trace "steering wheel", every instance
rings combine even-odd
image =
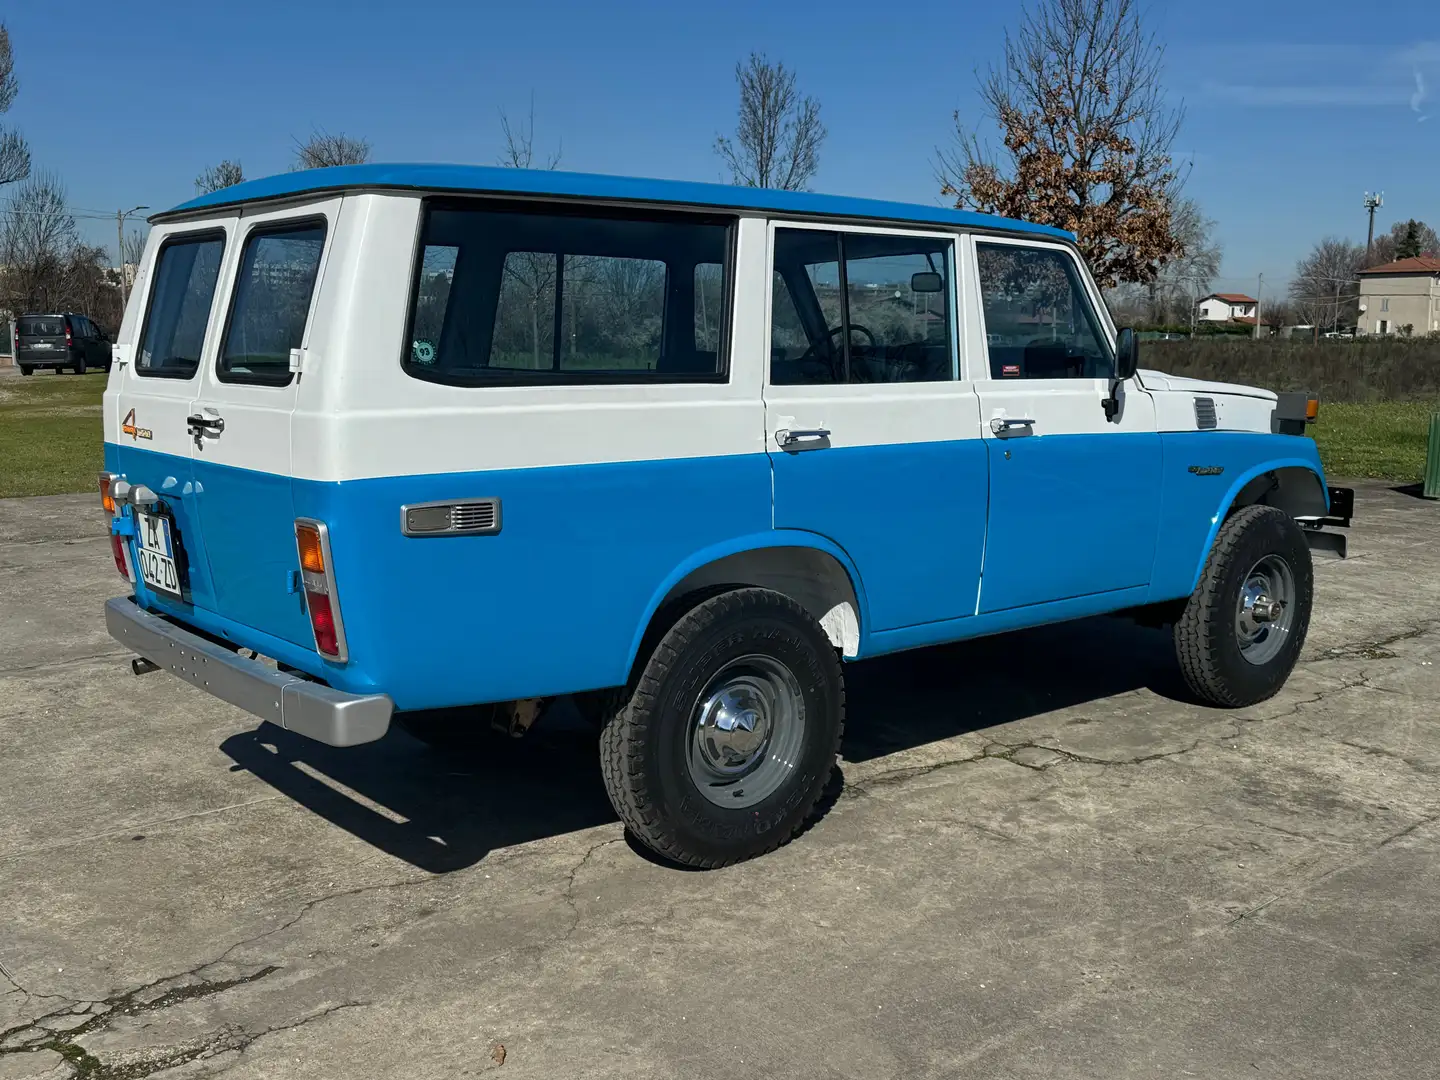
[[[807,376],[816,373],[816,368],[820,366],[830,382],[841,382],[841,373],[837,365],[844,352],[836,349],[831,344],[831,339],[844,332],[844,327],[838,325],[829,329],[822,340],[826,345],[828,355],[822,356],[817,352],[820,341],[813,343],[797,361],[804,372],[808,366]],[[850,323],[850,330],[861,332],[868,340],[868,348],[873,350],[876,346],[876,336],[862,324]]]

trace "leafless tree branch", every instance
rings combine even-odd
[[[291,171],[366,163],[370,159],[371,146],[368,141],[338,133],[332,134],[317,128],[305,142],[295,138],[296,158]]]
[[[195,178],[196,193],[206,194],[244,182],[245,179],[240,161],[226,159],[216,165],[208,167]]]
[[[818,168],[819,151],[828,133],[820,118],[820,105],[816,99],[798,93],[795,74],[779,62],[771,64],[763,54],[752,53],[746,62],[736,64],[736,79],[740,93],[739,113],[735,137],[717,136],[714,148],[730,170],[734,185],[804,191]]]

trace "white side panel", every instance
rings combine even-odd
[[[317,383],[302,391],[294,418],[295,477],[331,481],[378,477],[762,453],[765,447],[758,354],[743,343],[756,316],[752,301],[736,297],[730,379],[725,384],[607,385],[520,387],[455,387],[414,379],[401,368],[421,207],[420,197],[376,194],[347,197],[346,237],[334,254],[335,295],[327,294],[316,318]]]

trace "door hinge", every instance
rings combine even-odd
[[[289,352],[289,371],[293,373],[301,373],[304,369],[304,363],[306,350],[302,348],[292,348]]]

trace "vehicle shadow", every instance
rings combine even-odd
[[[228,739],[219,747],[241,768],[326,820],[371,845],[428,872],[443,873],[472,866],[493,850],[616,821],[599,772],[595,737],[566,700],[523,740],[496,739],[472,753],[442,752],[423,745],[395,727],[381,742],[348,749],[330,748],[268,724]],[[958,735],[1146,687],[1167,698],[1190,700],[1175,666],[1168,634],[1138,627],[1124,620],[1099,618],[900,654],[847,667],[847,725],[841,753],[846,760],[863,761]],[[837,799],[841,783],[838,769],[828,785],[821,811]]]

